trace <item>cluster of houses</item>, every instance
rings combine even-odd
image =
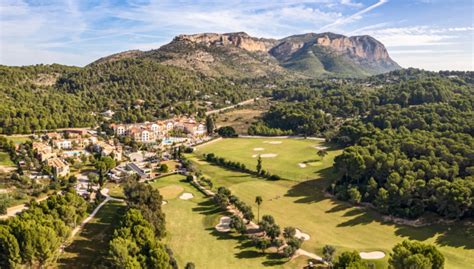
[[[182,132],[191,138],[196,138],[205,136],[207,132],[206,128],[204,124],[196,121],[192,118],[182,117],[154,122],[149,122],[133,124],[112,124],[111,126],[117,136],[128,136],[134,139],[135,141],[145,143],[150,143],[165,139],[169,137],[171,131],[178,131]]]
[[[70,129],[61,133],[55,132],[48,133],[43,136],[41,140],[33,142],[33,148],[39,160],[48,164],[52,169],[53,174],[57,177],[65,177],[70,173],[69,163],[65,160],[71,158],[75,159],[91,154],[85,149],[90,146],[94,152],[98,152],[103,156],[110,156],[119,162],[122,158],[122,148],[113,144],[113,141],[102,141],[97,138],[94,132],[88,131],[81,129]]]

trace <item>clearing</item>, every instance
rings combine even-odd
[[[10,158],[9,154],[6,152],[0,152],[0,166],[9,167],[14,167],[15,165],[11,159]]]

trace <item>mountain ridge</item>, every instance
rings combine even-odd
[[[233,33],[203,33],[187,35],[183,34],[174,37],[170,43],[164,45],[157,49],[146,51],[128,51],[111,55],[97,60],[93,64],[125,58],[151,58],[167,65],[172,65],[197,71],[210,76],[224,76],[240,78],[278,76],[311,78],[325,76],[360,77],[383,73],[402,68],[396,62],[391,59],[384,45],[373,37],[367,35],[355,36],[346,36],[329,32],[321,33],[309,33],[289,36],[281,39],[261,38],[251,36],[244,32],[235,32]]]

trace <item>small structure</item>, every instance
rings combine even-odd
[[[55,155],[53,152],[52,147],[45,143],[39,142],[33,142],[33,149],[36,153],[40,160],[43,162],[55,156]]]
[[[144,169],[140,168],[136,163],[130,162],[132,163],[128,163],[126,167],[130,170],[138,175],[139,175],[140,178],[144,179],[149,177],[149,176]]]
[[[69,165],[64,161],[58,158],[52,158],[47,161],[48,166],[51,166],[55,177],[66,177],[69,173],[70,172]]]
[[[57,140],[59,141],[55,141],[54,144],[58,149],[63,149],[67,150],[72,149],[72,141],[70,140]]]

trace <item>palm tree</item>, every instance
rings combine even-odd
[[[262,204],[263,200],[261,196],[256,196],[255,201],[255,202],[258,206],[257,220],[257,224],[259,221],[259,213],[260,205]]]

